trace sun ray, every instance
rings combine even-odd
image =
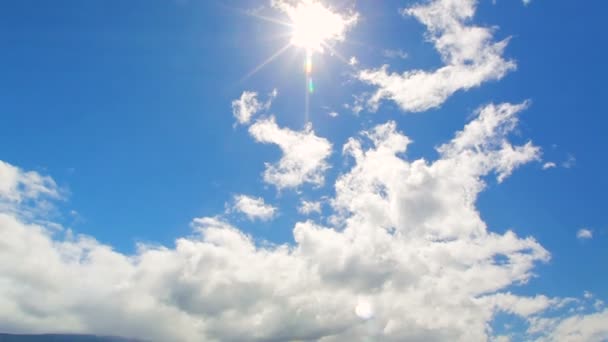
[[[272,23],[282,25],[286,27],[293,28],[293,24],[290,23],[282,20],[266,16],[265,16],[255,13],[248,12],[246,15]]]
[[[323,41],[323,46],[327,49],[335,56],[339,59],[346,64],[350,64],[348,59],[341,54],[331,46],[331,45],[324,42]]]
[[[291,44],[287,44],[281,48],[268,58],[257,66],[243,77],[240,81],[241,82],[242,82],[252,76],[260,70],[265,66],[281,55],[291,47]]]
[[[314,70],[313,55],[321,55],[328,51],[346,64],[350,65],[349,60],[335,50],[332,43],[344,41],[346,31],[358,21],[358,13],[348,11],[336,12],[335,7],[328,7],[318,0],[301,0],[297,2],[283,2],[279,1],[272,6],[287,15],[289,22],[262,15],[256,12],[246,12],[247,15],[269,22],[279,24],[289,28],[290,42],[273,54],[241,79],[242,81],[250,77],[282,54],[291,47],[302,48],[305,52],[304,68],[305,80],[305,106],[304,115],[306,125],[309,121],[311,97],[315,91],[315,86],[313,74]]]

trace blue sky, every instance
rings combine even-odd
[[[53,179],[53,196],[26,194],[27,182],[0,178],[0,208],[23,225],[38,223],[94,238],[100,246],[110,246],[120,257],[138,256],[138,243],[174,249],[177,238],[195,239],[199,217],[230,225],[250,236],[261,246],[268,243],[304,246],[294,240],[294,225],[304,222],[317,224],[339,234],[356,229],[352,222],[368,215],[351,206],[363,192],[346,201],[336,182],[345,176],[368,177],[353,173],[358,162],[341,152],[350,137],[365,140],[360,134],[393,120],[397,131],[413,140],[404,154],[398,148],[395,153],[406,161],[446,159],[436,148],[447,143],[488,104],[529,102],[526,109],[511,109],[520,119],[505,140],[517,147],[531,141],[539,150],[522,152],[521,161],[496,162],[491,171],[475,176],[487,186],[473,202],[488,231],[501,235],[511,228],[521,240],[532,236],[552,257],[538,257],[523,274],[484,294],[510,293],[527,298],[544,295],[558,313],[535,312],[516,318],[521,326],[513,331],[504,327],[501,316],[477,318],[479,323],[493,325],[494,331],[482,330],[481,335],[448,335],[439,327],[426,326],[433,338],[524,338],[546,338],[528,328],[551,316],[550,333],[564,333],[564,324],[576,320],[583,327],[608,326],[608,311],[598,302],[608,300],[608,277],[606,273],[608,228],[603,197],[606,192],[604,128],[608,125],[603,104],[605,67],[601,46],[605,40],[602,16],[607,6],[601,2],[543,1],[487,0],[381,1],[327,1],[321,6],[343,19],[356,18],[339,36],[324,41],[336,51],[312,52],[315,92],[306,95],[305,47],[292,46],[253,74],[249,73],[292,39],[292,29],[267,18],[289,23],[289,8],[297,10],[298,3],[286,1],[5,1],[0,7],[0,161]],[[320,182],[299,180],[295,186],[283,186],[264,178],[264,171],[285,156],[273,141],[275,133],[267,132],[270,143],[260,144],[253,127],[266,130],[271,115],[284,134],[301,134],[295,142],[316,136],[319,150],[330,143],[331,153],[317,160],[305,159],[324,180]],[[371,292],[366,295],[373,314],[358,324],[336,312],[339,329],[311,324],[294,329],[303,333],[289,337],[269,328],[258,340],[325,336],[318,331],[327,331],[338,340],[368,332],[380,340],[400,340],[416,337],[387,332],[391,314],[383,311]],[[425,93],[423,84],[407,85],[403,77],[387,86],[383,78],[415,70],[431,73],[464,57],[462,79],[473,77],[475,64],[492,69],[470,87],[454,77],[455,89],[438,101],[431,100],[449,81],[438,81],[440,90]],[[209,325],[190,335],[159,331],[150,336],[135,329],[117,329],[120,334],[144,338],[173,337],[177,340],[240,338],[223,334],[221,321],[211,323],[178,305],[174,306]],[[490,36],[480,45],[448,42],[443,58],[432,38],[451,40],[462,28],[475,26]],[[55,308],[78,323],[57,326],[64,331],[107,333],[104,327],[90,324],[87,312],[59,306]],[[28,318],[16,323],[0,309],[0,328],[14,332],[41,332],[49,330],[49,320]],[[247,123],[237,123],[232,103],[246,92],[256,92],[259,106]],[[263,201],[273,214],[258,216],[236,204],[239,194]],[[392,228],[425,236],[428,227],[397,219]],[[321,201],[321,213],[303,214],[297,210],[302,201]],[[382,212],[379,216],[400,217],[408,210],[394,191],[396,212]],[[473,18],[457,19],[457,9],[473,8]],[[420,197],[411,213],[424,213],[427,197]],[[500,183],[495,175],[512,165],[514,170]],[[605,329],[586,339],[598,342],[608,337]],[[311,149],[293,145],[295,159]],[[64,241],[63,233],[53,233],[49,241]],[[10,290],[2,290],[0,298],[11,302]],[[419,8],[422,14],[400,12],[405,8]],[[502,139],[499,133],[478,147]],[[437,232],[439,239],[463,239]],[[439,12],[425,10],[435,5],[445,7]],[[494,50],[497,42],[505,42],[504,50]],[[5,238],[14,233],[5,222]],[[576,237],[585,228],[591,237]],[[460,153],[453,145],[445,155]],[[433,104],[415,108],[414,101]],[[17,257],[6,251],[0,258]],[[416,100],[409,96],[422,88]],[[412,322],[399,322],[404,330]],[[397,278],[401,271],[389,271]],[[382,94],[374,104],[374,94]]]

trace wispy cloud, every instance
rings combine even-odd
[[[298,208],[298,212],[302,214],[307,215],[314,213],[321,213],[321,207],[322,203],[319,201],[310,201],[302,200],[299,207]]]
[[[241,94],[240,98],[233,101],[232,104],[232,108],[233,114],[239,124],[248,124],[255,115],[262,111],[269,109],[274,99],[278,93],[277,89],[274,89],[269,95],[266,102],[260,102],[258,99],[258,93],[251,91],[245,91]]]
[[[372,110],[376,110],[382,100],[392,100],[405,111],[419,112],[440,106],[445,101],[455,92],[476,87],[487,81],[500,79],[510,71],[514,70],[516,66],[514,61],[503,59],[502,54],[508,40],[496,42],[492,40],[492,28],[473,26],[468,23],[475,13],[477,1],[471,0],[460,1],[446,0],[436,0],[402,10],[403,15],[413,16],[426,26],[431,39],[446,65],[434,71],[412,70],[401,73],[389,72],[389,66],[385,65],[377,69],[362,70],[358,76],[360,80],[378,88],[367,101]]]
[[[384,57],[391,58],[407,59],[408,58],[408,54],[404,51],[400,49],[392,50],[394,49],[386,49],[382,51],[382,54]]]

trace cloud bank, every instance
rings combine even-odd
[[[535,266],[550,260],[550,253],[532,237],[519,236],[515,231],[487,227],[476,206],[477,198],[493,177],[500,184],[518,168],[540,159],[541,149],[531,142],[515,145],[508,139],[518,124],[518,115],[528,104],[490,104],[477,110],[473,119],[438,149],[437,160],[404,158],[411,141],[392,120],[362,131],[342,145],[342,155],[353,163],[334,183],[335,194],[328,200],[331,218],[324,224],[308,219],[291,226],[295,243],[278,245],[258,241],[221,217],[193,218],[191,235],[177,239],[173,247],[139,244],[134,254],[121,253],[91,237],[77,234],[49,221],[38,208],[46,208],[48,202],[62,198],[53,178],[0,161],[0,330],[8,332],[67,332],[134,337],[154,341],[348,341],[365,339],[383,341],[468,341],[509,340],[510,336],[491,327],[498,314],[514,316],[526,326],[524,340],[551,341],[602,341],[608,339],[608,312],[601,301],[588,308],[582,299],[554,298],[541,294],[526,296],[514,294],[513,289],[533,279]],[[446,65],[434,71],[414,71],[388,74],[388,67],[362,71],[358,78],[378,88],[367,104],[376,108],[382,100],[393,100],[405,111],[420,111],[439,106],[454,92],[475,87],[486,81],[501,78],[516,65],[501,56],[506,42],[492,42],[492,30],[470,25],[476,0],[435,0],[402,11],[422,21]],[[328,139],[317,136],[310,125],[299,131],[279,127],[273,117],[252,119],[271,104],[259,102],[256,92],[244,92],[232,105],[237,123],[249,125],[248,131],[256,142],[278,145],[283,155],[276,163],[267,163],[263,178],[279,190],[296,189],[304,184],[323,185],[333,145]],[[236,195],[231,207],[253,220],[271,219],[278,209],[253,196]],[[321,211],[319,200],[301,201],[299,209],[304,215]],[[274,0],[275,6],[293,6],[293,2]],[[567,313],[574,305],[578,312]]]
[[[331,200],[334,226],[324,226],[312,221],[298,222],[293,228],[295,245],[261,245],[223,219],[208,217],[193,219],[193,236],[178,239],[172,247],[139,245],[135,254],[122,254],[90,237],[52,228],[7,211],[0,212],[0,330],[11,332],[75,332],[119,335],[161,341],[272,341],[299,340],[344,341],[363,337],[386,341],[483,341],[494,337],[489,325],[498,312],[514,315],[534,326],[543,323],[552,329],[529,332],[533,336],[550,340],[555,336],[589,336],[590,341],[604,339],[606,311],[556,320],[543,319],[543,313],[567,302],[558,298],[517,296],[508,289],[531,279],[535,264],[549,260],[550,254],[532,237],[521,237],[511,230],[501,234],[490,231],[475,208],[476,197],[485,188],[485,176],[493,174],[499,179],[507,178],[514,169],[537,158],[538,148],[530,143],[513,147],[506,138],[516,125],[516,116],[526,105],[499,104],[481,108],[474,119],[450,141],[439,147],[440,157],[434,161],[403,159],[410,141],[391,121],[374,127],[349,140],[343,148],[345,155],[354,159],[354,166],[335,182],[336,195]],[[2,184],[2,200],[12,200],[29,196],[54,196],[56,189],[50,178],[3,163]],[[270,119],[260,125],[291,138],[291,132],[281,132]],[[12,186],[22,179],[34,180],[35,188]]]

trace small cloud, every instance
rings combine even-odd
[[[593,294],[592,293],[588,291],[584,291],[584,294],[583,295],[585,299],[589,299],[593,297]]]
[[[401,49],[395,50],[389,49],[385,49],[384,51],[383,49],[382,55],[387,58],[393,58],[391,59],[397,58],[402,59],[406,59],[408,58],[408,54],[402,50]]]
[[[308,215],[312,213],[321,213],[321,202],[317,201],[308,201],[302,200],[299,207],[298,208],[298,212],[305,215]]]
[[[333,118],[337,117],[338,116],[340,115],[335,111],[332,111],[328,113],[329,116]]]
[[[591,230],[585,228],[578,230],[576,237],[581,240],[586,239],[591,239],[593,236],[593,234]]]
[[[233,114],[239,124],[246,124],[250,122],[253,116],[262,111],[270,109],[273,101],[278,96],[278,91],[275,87],[269,94],[266,102],[260,102],[258,99],[258,93],[251,91],[245,91],[241,94],[240,98],[232,101]]]
[[[526,6],[528,6],[531,2],[531,0],[522,0],[523,4]]]
[[[546,170],[557,167],[557,165],[553,162],[549,162],[545,163],[542,167],[543,170]]]
[[[601,300],[600,299],[596,299],[594,303],[594,308],[599,311],[600,310],[604,307],[605,303]]]
[[[252,197],[245,195],[236,195],[234,198],[234,202],[233,209],[242,213],[250,220],[253,221],[257,219],[264,221],[272,219],[276,215],[277,208],[272,206],[265,203],[263,198],[259,198]]]
[[[357,58],[353,56],[349,59],[349,65],[354,66],[358,64],[359,64],[359,62]]]
[[[307,182],[321,187],[324,183],[324,173],[330,167],[327,160],[332,151],[332,144],[326,139],[316,135],[311,124],[307,124],[303,131],[295,131],[288,128],[282,128],[278,126],[274,117],[256,121],[253,125],[249,127],[249,132],[256,141],[261,143],[276,144],[283,152],[280,160],[276,163],[266,163],[266,169],[264,173],[264,182],[275,185],[278,189],[295,188]]]
[[[571,154],[569,154],[567,160],[565,161],[561,164],[562,166],[563,167],[568,169],[574,167],[576,163],[576,158]]]

